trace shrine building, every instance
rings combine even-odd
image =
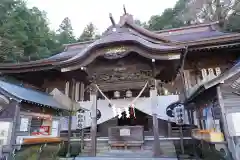
[[[122,140],[131,141],[135,140],[144,145],[146,137],[152,139],[159,137],[165,138],[170,137],[179,137],[180,133],[176,119],[167,114],[168,107],[175,102],[180,102],[193,93],[197,87],[209,80],[215,78],[231,66],[239,58],[240,42],[240,33],[228,33],[220,31],[218,27],[218,22],[188,26],[180,28],[163,30],[155,32],[147,30],[134,23],[133,16],[128,13],[124,12],[118,23],[110,16],[111,24],[101,36],[99,39],[71,44],[66,44],[64,51],[51,57],[35,61],[19,63],[10,63],[0,64],[0,72],[4,80],[17,85],[21,83],[24,88],[31,88],[52,95],[58,102],[67,106],[72,112],[78,112],[81,107],[84,112],[85,119],[80,127],[77,124],[76,118],[72,120],[72,132],[84,129],[85,136],[93,140],[92,145],[96,145],[96,137],[107,137],[114,147],[114,142]],[[184,112],[183,119],[183,137],[190,137],[189,121],[187,112]],[[62,132],[67,132],[68,126],[64,124],[69,118],[64,116],[61,124]],[[152,142],[156,150],[159,146],[159,144]],[[96,148],[92,147],[91,152],[96,152]],[[128,139],[121,138],[121,133],[123,137],[128,135]],[[153,152],[157,154],[158,150]]]

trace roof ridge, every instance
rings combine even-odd
[[[167,38],[164,37],[157,34],[156,33],[146,29],[138,25],[133,22],[131,22],[127,20],[126,19],[125,24],[126,24],[130,26],[130,27],[134,29],[141,34],[142,34],[151,38],[157,39],[166,43],[171,43],[172,41]]]
[[[177,31],[187,29],[197,28],[202,27],[210,26],[215,25],[219,23],[217,20],[216,22],[206,23],[198,24],[187,26],[177,28],[165,29],[157,31],[152,31],[157,34],[160,33],[168,32],[173,31]]]
[[[80,42],[71,43],[67,44],[63,44],[64,47],[66,47],[80,44],[86,44],[94,42],[96,39],[92,40]]]

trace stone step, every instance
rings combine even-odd
[[[153,156],[153,152],[151,151],[143,151],[145,150],[139,151],[132,151],[126,150],[128,151],[120,150],[113,150],[115,151],[104,152],[106,153],[97,154],[98,156],[105,157],[109,157],[124,158],[122,159],[129,158],[151,158]],[[175,157],[176,157],[174,153],[170,153],[166,156]],[[166,154],[164,153],[163,154],[164,157]]]
[[[99,146],[108,146],[108,143],[100,143],[98,141],[96,145]],[[84,146],[91,146],[91,143],[84,143]]]
[[[105,153],[109,151],[110,150],[97,150],[97,153]],[[90,150],[84,150],[86,149],[82,150],[81,154],[82,153],[90,153],[92,151]]]
[[[107,149],[111,147],[108,146],[103,146],[101,147],[97,146],[96,149]],[[84,146],[84,149],[91,149],[93,147],[89,146]]]

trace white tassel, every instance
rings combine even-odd
[[[122,116],[122,113],[120,108],[117,108],[118,116],[119,120]]]
[[[117,111],[115,105],[112,105],[112,109],[114,117],[118,116],[117,115]]]
[[[130,118],[129,108],[127,107],[125,107],[126,117],[129,118]]]

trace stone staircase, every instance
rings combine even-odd
[[[178,127],[172,127],[171,134],[172,137],[180,137],[181,133],[180,135],[180,128]],[[190,126],[186,126],[182,128],[183,135],[187,137],[191,135],[188,135],[191,133]]]
[[[109,151],[109,147],[108,142],[107,140],[98,140],[97,143],[97,154],[101,154],[105,153]],[[89,155],[89,154],[91,151],[91,142],[89,141],[85,141],[84,144],[84,148],[82,152],[83,155]]]
[[[106,140],[98,140],[97,143],[97,156],[104,157],[122,157],[124,152],[124,154],[125,156],[134,158],[140,157],[144,157],[148,158],[152,157],[153,153],[152,150],[153,144],[153,140],[145,140],[144,144],[142,148],[143,149],[138,148],[128,149],[129,150],[121,149],[111,149],[108,144],[108,141]],[[176,157],[176,153],[174,143],[173,145],[173,141],[161,141],[160,144],[162,155],[165,157]],[[91,149],[91,145],[90,141],[85,141],[84,145],[84,149],[82,152],[81,156],[89,156]]]

